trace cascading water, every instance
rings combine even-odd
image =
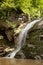
[[[8,54],[7,57],[14,58],[14,57],[19,50],[20,52],[21,47],[22,47],[26,40],[26,37],[28,32],[34,25],[36,23],[42,20],[40,18],[39,20],[35,20],[27,24],[27,26],[23,29],[19,35],[18,39],[18,43],[16,44],[18,44],[16,50],[11,53]]]

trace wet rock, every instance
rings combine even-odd
[[[14,51],[14,48],[12,48],[8,47],[3,50],[7,53]]]
[[[4,52],[4,48],[1,44],[0,47],[0,57],[4,55],[5,53]]]
[[[18,20],[22,22],[26,22],[30,21],[30,14],[25,13],[27,14],[22,13],[21,15],[20,13]]]
[[[43,20],[38,24],[38,28],[43,28]]]
[[[21,51],[17,53],[15,57],[15,58],[19,59],[22,58],[20,59],[25,59],[26,58],[23,52],[21,52]]]
[[[25,43],[25,44],[22,48],[22,50],[27,59],[38,59],[39,60],[43,58],[43,56],[40,55],[43,55],[43,50],[42,52],[43,48],[43,20],[33,26],[32,30],[31,28],[29,32],[28,31],[28,36]],[[39,26],[39,24],[40,24],[40,25]]]
[[[6,29],[5,33],[7,37],[8,40],[11,41],[13,40],[13,32],[14,34],[13,30],[9,30],[11,29],[7,30]]]
[[[36,59],[34,60],[41,60],[41,57],[38,55],[37,54],[34,58]]]
[[[11,27],[6,21],[0,20],[0,28],[7,29],[10,27]]]

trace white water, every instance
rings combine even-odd
[[[36,23],[42,20],[40,18],[39,20],[35,20],[27,24],[27,26],[23,29],[19,35],[18,39],[18,43],[16,44],[18,44],[16,50],[11,53],[7,55],[7,57],[14,58],[14,57],[19,50],[20,52],[21,47],[22,47],[26,40],[26,37],[28,32],[34,25]]]

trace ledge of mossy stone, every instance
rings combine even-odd
[[[1,35],[0,36],[0,40],[3,39],[5,38]]]

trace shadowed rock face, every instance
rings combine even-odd
[[[42,28],[43,24],[43,21],[42,21],[39,23],[35,24],[35,25],[30,31],[29,33],[28,31],[29,35],[28,33],[26,43],[23,47],[23,51],[27,58],[35,58],[36,59],[37,58],[38,60],[37,56],[39,56],[39,60],[41,58],[43,58],[43,56],[40,55],[43,55],[43,26]],[[40,24],[40,25],[39,26],[39,24]]]
[[[23,13],[24,15],[22,15],[22,21],[18,21],[19,16],[18,15],[16,15],[16,13],[14,14],[14,12],[11,13],[10,16],[8,17],[8,20],[4,20],[2,19],[0,20],[0,35],[2,35],[3,36],[3,39],[0,39],[0,46],[2,44],[2,45],[5,45],[5,48],[6,46],[14,45],[13,47],[15,46],[15,37],[14,37],[14,34],[15,32],[14,32],[14,28],[12,28],[12,26],[14,24],[20,25],[21,22],[23,21],[23,22],[27,22],[28,21],[28,15],[26,14],[26,15]],[[16,16],[18,16],[17,18]],[[11,23],[9,21],[11,21]],[[10,20],[8,21],[8,20]],[[12,24],[12,23],[14,23]],[[21,15],[20,16],[21,16]],[[22,24],[23,24],[23,23]],[[11,24],[12,24],[12,25]],[[12,44],[13,43],[13,44]]]
[[[30,59],[43,59],[43,21],[42,21],[38,23],[33,26],[33,27],[28,33],[25,44],[24,45],[21,49],[21,50],[25,56],[25,58]],[[17,59],[17,56],[16,57]]]
[[[0,57],[4,55],[4,48],[1,44],[0,47]]]

